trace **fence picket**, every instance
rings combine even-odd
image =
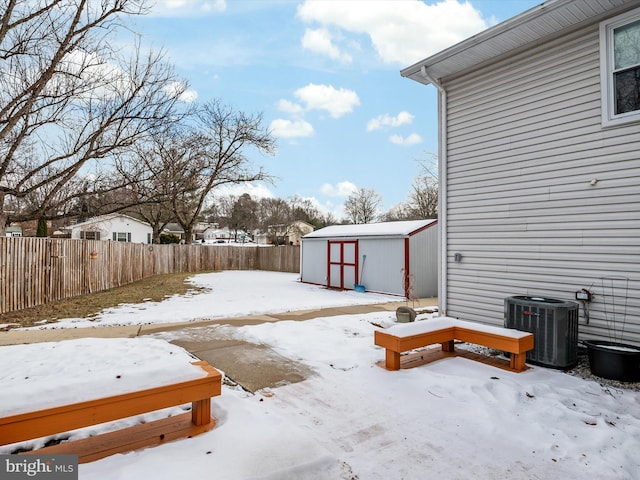
[[[156,275],[175,273],[192,273],[227,270],[262,270],[298,273],[300,268],[300,246],[269,247],[218,245],[159,245],[124,243],[109,241],[41,238],[29,237],[0,237],[0,314],[57,301],[62,299],[109,289]]]

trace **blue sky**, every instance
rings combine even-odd
[[[163,48],[179,74],[189,82],[191,98],[203,102],[214,98],[248,113],[263,113],[265,127],[270,127],[279,144],[276,156],[251,155],[253,162],[275,177],[275,182],[222,192],[238,195],[246,191],[256,198],[266,196],[287,198],[295,195],[312,200],[323,213],[331,212],[341,220],[341,208],[348,195],[356,188],[372,188],[383,197],[383,212],[406,200],[413,179],[420,171],[418,161],[437,151],[437,105],[436,90],[401,77],[400,70],[470,36],[539,4],[540,0],[446,0],[441,2],[412,0],[295,1],[241,0],[158,0],[148,15],[136,19],[133,29],[141,34],[145,47]]]

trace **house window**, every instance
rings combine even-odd
[[[602,123],[606,126],[616,125],[640,120],[640,8],[613,18],[601,23],[600,30],[602,109]]]
[[[113,241],[122,242],[131,242],[131,233],[127,232],[113,232]]]
[[[153,239],[152,237],[152,233],[147,233],[147,243],[150,244],[151,244]]]
[[[80,237],[81,239],[90,240],[100,240],[100,232],[98,231],[81,231],[80,233]]]

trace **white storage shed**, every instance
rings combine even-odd
[[[346,289],[354,289],[358,285],[372,292],[394,294],[410,298],[433,297],[438,295],[438,234],[437,219],[405,221],[350,225],[336,225],[317,230],[301,237],[301,282],[327,286],[331,288]]]

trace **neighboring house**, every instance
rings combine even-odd
[[[202,233],[202,237],[201,241],[204,243],[215,243],[219,242],[222,243],[226,243],[230,241],[233,237],[232,233],[226,228],[221,229],[217,227],[207,227]]]
[[[255,233],[254,237],[257,243],[261,244],[284,245],[300,245],[300,239],[305,235],[314,231],[315,227],[307,222],[301,220],[297,220],[289,224],[279,224],[269,225],[266,232]]]
[[[503,324],[503,299],[515,295],[541,296],[572,301],[583,288],[594,294],[591,302],[580,305],[579,337],[608,339],[613,320],[626,343],[640,344],[640,30],[640,0],[551,0],[402,70],[402,76],[437,88],[439,97],[440,222],[442,251],[439,299],[441,311],[448,315],[490,324]]]
[[[10,226],[5,228],[5,236],[8,237],[22,237],[22,228],[18,226]]]
[[[122,242],[143,243],[152,243],[152,227],[147,223],[123,214],[110,214],[91,218],[88,220],[65,228],[65,230],[70,231],[72,239],[100,240],[109,240]]]
[[[254,230],[252,233],[252,237],[257,244],[262,245],[266,245],[270,243],[269,240],[269,234],[265,232],[262,232],[258,230]]]
[[[212,228],[217,228],[217,224],[213,224],[202,222],[200,222],[193,226],[192,233],[192,241],[200,243],[204,239],[205,231]]]
[[[185,233],[182,227],[177,223],[168,223],[162,231],[162,234],[167,235],[171,235],[177,238],[182,241],[185,239]]]
[[[364,286],[367,291],[400,295],[412,299],[420,297],[431,297],[437,295],[438,277],[438,235],[437,220],[424,220],[389,222],[371,224],[337,225],[323,228],[306,235],[301,239],[301,281],[341,289],[353,289],[356,284]]]
[[[19,232],[19,235],[12,235],[10,236],[31,237],[36,237],[37,233],[38,220],[30,220],[28,221],[16,222],[11,225],[13,233]],[[51,223],[47,221],[47,226],[50,232],[51,227]],[[6,232],[10,230],[6,230]]]
[[[304,221],[295,221],[287,227],[285,238],[285,242],[290,245],[300,245],[300,241],[301,237],[314,231],[314,226]]]
[[[219,228],[208,227],[203,233],[202,243],[229,243],[233,242],[238,243],[246,243],[251,242],[250,236],[242,230],[234,231],[229,229],[228,227]]]

